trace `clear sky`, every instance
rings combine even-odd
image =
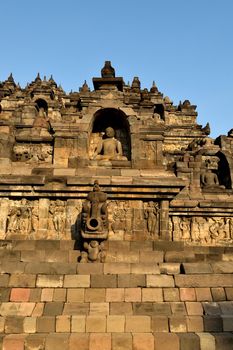
[[[211,136],[215,137],[221,134],[226,134],[233,126],[233,23],[233,0],[114,0],[90,0],[86,1],[72,0],[2,0],[0,4],[1,21],[0,72],[0,81],[5,80],[11,71],[16,81],[23,87],[33,80],[38,72],[43,76],[52,74],[56,82],[61,85],[66,92],[78,90],[85,79],[92,88],[92,77],[98,77],[105,60],[111,60],[118,76],[123,76],[125,82],[132,81],[134,76],[139,76],[143,88],[150,88],[154,79],[160,91],[171,98],[176,105],[181,100],[188,99],[197,106],[198,115],[198,123],[205,125],[209,120],[211,127]]]

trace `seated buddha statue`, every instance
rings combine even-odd
[[[111,127],[107,127],[105,131],[105,135],[104,136],[98,145],[94,153],[93,159],[100,160],[104,160],[108,161],[115,160],[127,160],[127,159],[123,154],[121,142],[114,137],[115,135],[114,129]]]

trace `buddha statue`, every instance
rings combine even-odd
[[[201,175],[201,182],[204,188],[220,188],[224,189],[226,187],[224,186],[219,184],[219,182],[217,174],[216,174],[209,169],[205,169],[207,170]]]
[[[95,150],[93,158],[97,160],[104,160],[108,161],[115,160],[127,160],[127,159],[123,154],[121,142],[114,137],[115,135],[114,129],[111,127],[107,127],[105,131],[105,134]]]

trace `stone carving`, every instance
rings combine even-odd
[[[37,202],[33,203],[30,202],[26,199],[24,198],[20,200],[22,201],[18,201],[13,205],[15,206],[10,206],[9,211],[7,218],[6,229],[7,234],[23,234],[21,235],[30,234],[37,231],[38,226],[38,218],[39,220],[38,211],[38,204]]]
[[[89,242],[84,242],[84,249],[87,251],[82,251],[81,254],[81,258],[80,262],[82,263],[87,262],[104,262],[106,255],[105,251],[104,250],[104,242],[99,243],[97,240],[92,240]]]
[[[107,200],[107,194],[101,191],[97,180],[96,180],[93,187],[93,191],[89,193],[86,200],[83,204],[82,211],[82,229],[81,231],[83,238],[88,238],[92,237],[99,238],[107,238],[108,232],[108,227]]]
[[[152,201],[151,201],[147,203],[147,205],[144,210],[144,214],[145,218],[147,221],[147,230],[150,237],[154,238],[158,237],[158,203],[156,203]]]
[[[213,172],[209,169],[205,169],[207,170],[205,172],[201,174],[201,183],[204,188],[225,188],[225,186],[219,184],[218,178],[217,174]]]
[[[103,247],[103,240],[107,239],[109,231],[107,204],[107,194],[101,191],[97,180],[96,180],[93,187],[93,191],[89,193],[86,200],[83,204],[81,218],[81,235],[84,240],[84,249],[87,250],[87,260],[96,261],[100,257],[100,253]],[[83,251],[81,262],[85,260]]]
[[[209,245],[209,244],[214,245],[221,242],[233,242],[233,218],[225,217],[204,217],[200,216],[186,217],[176,217],[174,216],[170,222],[169,228],[171,232],[170,233],[173,237],[173,239],[178,241],[183,240],[188,243],[192,242],[196,244]]]
[[[60,235],[63,233],[64,233],[66,221],[66,211],[65,204],[64,202],[60,200],[57,200],[50,203],[49,211],[52,218],[53,226],[58,235]]]
[[[123,154],[121,142],[114,137],[115,133],[113,128],[109,127],[105,129],[105,138],[103,137],[101,141],[99,143],[95,151],[93,158],[99,160],[105,160],[109,161],[114,160],[127,160],[127,159]]]
[[[46,144],[15,144],[13,148],[13,159],[17,161],[21,161],[30,163],[33,162],[41,162],[52,163],[53,146]]]

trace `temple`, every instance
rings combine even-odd
[[[135,76],[131,84],[116,75],[110,61],[106,61],[99,77],[93,77],[93,90],[85,81],[79,91],[67,93],[50,77],[41,79],[40,74],[24,88],[16,84],[12,75],[0,84],[0,251],[3,260],[0,273],[1,293],[0,319],[1,340],[4,350],[12,349],[10,343],[20,344],[27,349],[76,349],[78,343],[80,349],[133,350],[167,350],[231,350],[233,346],[233,137],[232,130],[214,139],[210,137],[210,124],[198,125],[196,107],[188,99],[175,106],[171,99],[161,93],[154,82],[150,88],[141,89],[140,79]]]

